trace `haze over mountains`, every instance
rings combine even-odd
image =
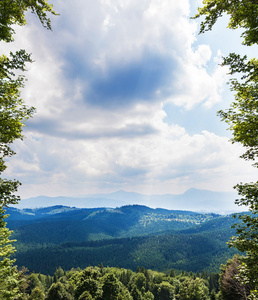
[[[108,207],[113,208],[125,205],[130,205],[134,204],[145,205],[152,208],[162,208],[176,210],[189,210],[197,212],[211,212],[225,214],[244,210],[233,203],[237,197],[237,194],[233,192],[217,192],[205,190],[201,190],[192,188],[181,194],[148,195],[133,192],[119,191],[113,193],[101,194],[91,194],[78,197],[64,197],[66,196],[54,197],[40,196],[26,199],[22,199],[18,205],[14,206],[18,208],[32,208],[45,207],[57,205],[61,205],[82,208],[87,208]]]

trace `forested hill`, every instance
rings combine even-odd
[[[217,214],[204,214],[188,211],[183,211],[160,209],[153,209],[145,206],[135,205],[130,205],[114,209],[104,208],[84,209],[59,206],[35,209],[24,209],[8,208],[7,213],[9,214],[8,223],[9,228],[15,230],[15,236],[19,235],[19,241],[26,242],[30,241],[58,243],[71,242],[80,242],[110,238],[139,236],[169,230],[176,230],[191,227],[219,217]]]
[[[117,266],[134,269],[138,266],[162,271],[171,268],[196,272],[205,269],[211,271],[218,271],[221,263],[225,263],[228,258],[234,253],[225,244],[234,233],[230,226],[236,221],[230,216],[222,216],[214,214],[203,214],[187,211],[177,211],[161,209],[152,209],[145,206],[133,205],[112,209],[106,208],[82,209],[58,206],[36,209],[24,209],[8,208],[6,212],[10,215],[7,220],[9,228],[14,229],[13,238],[17,239],[16,247],[18,251],[15,255],[19,266],[23,265],[33,271],[52,274],[59,265],[66,270],[75,267],[83,268],[89,265],[97,265],[101,263],[106,266]]]

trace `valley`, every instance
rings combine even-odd
[[[8,208],[6,213],[10,215],[7,220],[9,228],[13,230],[12,238],[18,240],[15,244],[17,251],[15,255],[18,267],[25,266],[31,271],[53,274],[59,266],[66,270],[77,267],[84,268],[90,265],[118,266],[134,270],[139,266],[160,271],[165,271],[170,269],[183,270],[195,272],[206,270],[210,272],[218,272],[221,263],[225,263],[236,251],[228,248],[226,243],[235,231],[230,227],[237,221],[230,215],[222,215],[210,213],[205,214],[189,211],[177,210],[155,209],[140,205],[129,205],[116,208],[92,208],[88,209],[63,206],[59,205],[51,207],[34,209],[26,209]]]

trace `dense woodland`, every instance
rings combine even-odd
[[[19,276],[19,300],[45,299],[49,300],[96,299],[129,299],[133,300],[156,299],[160,300],[179,299],[203,300],[208,299],[242,299],[242,292],[237,289],[229,290],[235,282],[234,275],[237,270],[236,266],[238,257],[228,261],[236,251],[228,248],[226,242],[234,231],[231,227],[235,221],[231,215],[225,216],[214,214],[205,214],[188,211],[177,211],[162,209],[153,209],[135,204],[113,209],[109,208],[81,209],[72,207],[58,206],[35,209],[27,209],[7,208],[9,226],[13,231],[12,236],[18,239],[16,246],[17,251],[14,255],[20,271]],[[248,291],[247,287],[244,292]]]
[[[177,211],[162,209],[152,209],[145,206],[134,205],[111,209],[104,208],[88,209],[81,209],[62,206],[34,209],[24,209],[8,208],[8,224],[13,230],[13,237],[17,238],[15,258],[17,264],[22,272],[21,278],[23,282],[20,286],[20,299],[69,299],[130,299],[135,300],[142,299],[204,299],[227,299],[227,282],[220,272],[221,263],[224,263],[224,274],[229,269],[225,262],[232,257],[236,251],[227,247],[226,243],[234,231],[231,227],[234,221],[231,215],[225,216],[214,214],[204,214],[187,211]],[[235,299],[243,299],[237,290]],[[229,280],[234,280],[233,276],[229,276]]]
[[[223,264],[221,273],[209,273],[206,271],[193,273],[184,271],[178,272],[172,269],[165,273],[139,267],[134,271],[127,269],[116,267],[105,267],[101,264],[97,267],[88,266],[84,269],[72,269],[68,271],[64,271],[61,267],[57,268],[53,276],[34,273],[26,274],[27,269],[23,269],[23,275],[20,276],[23,283],[20,287],[20,299],[64,300],[103,299],[116,300],[120,299],[141,300],[166,300],[173,299],[183,300],[190,299],[194,300],[245,299],[244,296],[249,294],[250,290],[250,286],[245,285],[241,286],[234,277],[237,273],[237,267],[239,263],[239,256],[235,256],[224,265]]]
[[[159,272],[145,269],[144,267],[138,268],[134,271],[127,269],[116,267],[103,267],[102,264],[97,267],[88,267],[84,269],[72,269],[68,271],[64,271],[61,267],[57,268],[53,276],[45,275],[38,273],[32,273],[26,276],[26,269],[23,276],[24,282],[21,289],[21,299],[41,299],[54,300],[65,299],[69,300],[76,299],[114,299],[129,299],[133,300],[154,299],[164,300],[175,299],[204,299],[219,299],[221,292],[219,292],[219,275],[214,273],[209,273],[206,271],[194,273],[188,273],[183,271],[177,274],[173,268],[167,273]]]
[[[237,289],[229,290],[235,280],[234,275],[237,270],[236,266],[238,257],[231,261],[227,261],[236,251],[227,247],[226,243],[235,230],[230,227],[235,221],[231,215],[225,216],[214,214],[205,214],[188,211],[177,211],[162,209],[152,209],[146,206],[134,205],[129,205],[114,209],[108,208],[82,209],[61,206],[33,209],[27,209],[7,208],[9,226],[13,231],[12,236],[18,239],[16,246],[17,252],[13,255],[20,270],[19,277],[19,299],[29,300],[36,299],[56,300],[63,299],[71,300],[76,299],[129,299],[133,300],[156,299],[162,300],[177,299],[191,299],[195,300],[216,299],[242,299],[242,292]],[[221,263],[225,264],[220,271]]]
[[[91,265],[118,266],[134,270],[140,265],[146,268],[161,271],[167,271],[172,268],[176,270],[194,272],[206,270],[210,272],[219,272],[221,263],[225,263],[237,251],[233,249],[229,249],[226,243],[235,232],[230,226],[235,222],[231,215],[227,216],[222,216],[214,214],[204,214],[187,211],[177,211],[161,209],[152,209],[145,206],[134,205],[111,209],[102,208],[90,209],[81,209],[59,206],[37,209],[29,209],[19,210],[11,207],[7,211],[9,215],[8,225],[14,231],[12,237],[17,239],[16,247],[17,251],[14,255],[17,260],[16,263],[19,267],[26,266],[29,270],[53,275],[56,268],[60,266],[66,270],[79,267],[84,268]]]

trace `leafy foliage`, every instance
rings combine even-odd
[[[241,73],[242,75],[242,81],[240,82],[235,79],[231,79],[231,90],[235,92],[235,100],[227,111],[219,111],[222,120],[229,124],[229,127],[234,137],[230,140],[234,143],[239,142],[248,150],[241,156],[245,159],[250,160],[255,160],[258,155],[258,139],[257,141],[258,130],[257,126],[258,122],[258,60],[254,59],[247,61],[246,55],[242,58],[238,54],[231,53],[228,57],[224,59],[223,65],[228,65],[230,68],[230,74]]]
[[[219,289],[210,288],[213,274],[209,274],[205,272],[198,274],[182,272],[176,274],[172,277],[166,274],[148,269],[138,267],[136,273],[129,269],[104,267],[100,265],[96,267],[89,266],[84,269],[72,269],[69,271],[64,271],[59,267],[53,276],[33,273],[33,276],[37,277],[41,280],[35,288],[24,296],[28,295],[31,300],[35,290],[39,295],[46,294],[46,299],[53,299],[82,300],[87,299],[104,300],[132,300],[136,299],[145,300],[171,300],[176,299],[181,300],[190,299],[195,300],[200,299],[209,299],[208,296],[211,295],[217,296]],[[47,280],[49,284],[46,287],[45,283]],[[218,278],[217,280],[217,288],[218,286]],[[45,285],[45,288],[41,288]]]
[[[247,56],[242,57],[235,53],[231,53],[228,57],[224,58],[222,65],[228,65],[231,75],[240,74],[241,79],[230,79],[231,90],[235,93],[235,100],[227,111],[220,111],[219,114],[223,121],[227,122],[233,135],[232,142],[237,142],[242,144],[247,149],[241,157],[247,160],[256,160],[258,156],[258,86],[258,60],[255,58],[247,60]],[[235,186],[238,191],[241,198],[236,200],[236,204],[247,206],[251,212],[251,215],[240,215],[239,219],[244,223],[236,225],[238,236],[232,238],[230,244],[232,246],[243,252],[246,252],[246,257],[242,258],[242,263],[239,267],[239,277],[241,285],[249,284],[253,287],[248,299],[258,299],[258,248],[257,244],[258,230],[258,182],[252,183],[241,183]],[[250,46],[258,44],[258,4],[257,0],[203,0],[203,8],[199,8],[196,18],[204,15],[205,19],[201,24],[200,33],[211,30],[216,21],[225,13],[230,16],[228,27],[232,29],[240,28],[244,30],[242,34],[244,45]],[[258,167],[257,161],[253,166]]]
[[[200,33],[204,33],[206,31],[211,30],[214,25],[220,17],[224,14],[228,14],[230,18],[228,26],[230,29],[242,28],[245,30],[242,34],[244,44],[249,46],[258,42],[258,22],[257,18],[258,10],[258,4],[257,0],[207,0],[203,0],[203,7],[199,8],[195,18],[202,16],[206,18],[201,24]]]
[[[238,277],[239,275],[239,267],[241,264],[241,258],[238,256],[234,256],[233,259],[228,260],[226,264],[221,266],[220,283],[220,288],[223,299],[228,300],[247,299],[247,297],[250,293],[251,288],[250,284],[246,285],[247,284],[241,284],[241,282]]]
[[[179,294],[180,298],[184,299],[197,300],[203,300],[208,299],[209,290],[204,279],[200,278],[192,279],[194,278],[187,278],[187,279],[183,281],[183,282],[180,286],[179,290]]]
[[[0,205],[0,235],[1,239],[0,240],[0,255],[1,259],[0,264],[0,299],[13,299],[14,295],[19,295],[19,287],[18,289],[19,281],[19,275],[16,268],[13,265],[15,261],[14,259],[10,259],[11,254],[15,253],[15,248],[11,244],[13,241],[9,239],[11,232],[6,226],[6,222],[4,220],[6,216],[3,210]]]
[[[47,0],[21,0],[17,1],[3,0],[0,3],[0,8],[1,14],[0,21],[1,27],[0,36],[0,40],[3,40],[7,42],[10,42],[14,40],[13,36],[15,32],[12,25],[19,25],[21,26],[26,25],[26,20],[25,13],[30,10],[32,13],[36,14],[40,21],[43,26],[48,29],[51,29],[51,23],[50,19],[47,15],[48,13],[57,14],[53,10],[53,6],[49,4]]]
[[[26,106],[20,96],[21,87],[23,88],[25,79],[23,75],[16,75],[17,71],[24,72],[26,63],[31,62],[31,57],[23,49],[14,53],[10,52],[9,56],[4,55],[0,55],[0,174],[2,174],[6,168],[6,158],[10,157],[15,154],[10,145],[17,139],[23,139],[22,130],[26,121],[33,113],[35,109]],[[14,252],[14,247],[10,244],[14,242],[9,239],[11,232],[6,227],[4,220],[6,217],[4,207],[18,202],[19,197],[14,194],[17,190],[20,184],[17,180],[7,180],[0,177],[0,273],[0,295],[1,299],[16,299],[20,295],[18,287],[20,283],[19,279],[20,275],[17,270],[13,265],[15,261],[10,259],[10,255]],[[15,32],[12,25],[26,25],[25,13],[29,10],[36,14],[44,27],[50,29],[50,21],[46,14],[49,12],[55,14],[51,6],[44,0],[21,0],[17,1],[3,0],[0,3],[0,41],[6,42],[10,42],[14,40],[13,36]]]

